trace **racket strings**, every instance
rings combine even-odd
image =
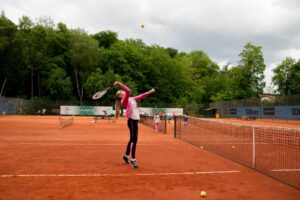
[[[105,93],[106,95],[107,90],[102,90],[104,91],[100,91],[94,94],[92,98],[94,99],[98,99],[101,98]]]

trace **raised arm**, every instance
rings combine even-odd
[[[137,96],[133,97],[136,101],[140,100],[149,95],[155,92],[155,89],[152,88],[152,89],[148,91]]]
[[[123,97],[121,102],[123,107],[125,108],[127,107],[129,96],[130,98],[131,91],[128,87],[121,83],[117,81],[112,85],[117,86],[119,86],[121,89],[125,91],[125,96]]]

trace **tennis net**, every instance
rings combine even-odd
[[[213,120],[188,117],[188,123],[184,124],[182,115],[175,119],[174,137],[185,141],[209,151],[239,163],[255,169],[263,173],[297,188],[300,189],[300,129],[296,129],[269,127],[242,124],[225,122],[220,120]]]
[[[65,116],[66,117],[59,116],[59,128],[64,128],[64,127],[72,125],[74,120],[74,116],[67,117]]]
[[[142,115],[140,115],[140,122],[145,125],[150,127],[155,130],[154,116]],[[160,116],[160,122],[158,126],[158,131],[166,134],[167,131],[166,116]]]

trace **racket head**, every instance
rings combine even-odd
[[[99,99],[107,93],[108,89],[112,88],[111,87],[107,87],[109,88],[106,88],[103,90],[97,92],[92,96],[92,100],[93,99],[96,100],[94,99]]]

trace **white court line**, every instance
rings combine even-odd
[[[96,143],[88,144],[89,143],[85,144],[67,143],[50,143],[44,142],[46,143],[41,142],[39,143],[3,143],[1,144],[0,142],[0,146],[3,145],[40,145],[44,146],[48,145],[59,146],[125,146],[128,144],[126,143],[122,144],[120,143],[102,144],[94,144]],[[137,145],[142,146],[150,146],[173,145],[173,143],[165,143],[157,144],[159,143],[150,144],[146,144],[140,143]]]
[[[251,141],[251,139],[216,139],[214,140],[223,141],[235,141],[233,140],[241,141],[245,140],[246,141]]]
[[[300,173],[300,169],[274,169],[270,171],[279,172],[295,172],[299,171]]]
[[[212,171],[192,172],[173,172],[167,173],[169,172],[163,173],[147,173],[127,174],[17,174],[13,175],[13,174],[0,175],[1,178],[21,177],[119,177],[146,176],[169,176],[188,175],[196,175],[215,174],[224,174],[237,173],[241,172],[236,170],[232,170],[230,171]]]
[[[250,143],[237,143],[233,142],[229,143],[230,142],[226,143],[206,143],[202,145],[234,145],[232,144],[237,145],[253,145],[253,143],[248,142]],[[257,145],[271,145],[268,143],[254,143]],[[193,142],[192,140],[191,142]]]

